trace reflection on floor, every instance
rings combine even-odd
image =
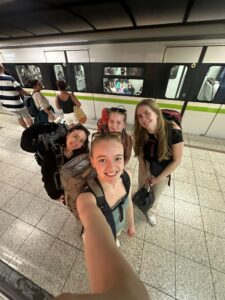
[[[149,225],[139,211],[135,210],[136,227],[136,237],[128,238],[125,231],[120,238],[121,250],[145,284],[151,295],[152,299],[205,299],[225,299],[225,153],[216,152],[189,147],[185,147],[184,156],[181,166],[173,174],[171,187],[167,188],[160,201],[157,211],[157,224],[154,228]],[[63,291],[67,291],[79,293],[88,291],[87,274],[85,269],[82,242],[80,236],[80,225],[67,209],[51,201],[46,194],[41,179],[40,170],[34,159],[32,154],[26,153],[20,149],[19,142],[22,130],[16,123],[15,118],[7,115],[0,115],[1,124],[0,139],[0,258],[55,296]],[[185,135],[186,145],[210,149],[224,150],[224,141],[190,136]],[[133,175],[133,190],[137,187],[137,160],[133,157],[129,164],[129,168]]]

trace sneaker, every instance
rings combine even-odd
[[[149,221],[152,226],[154,226],[158,223],[157,222],[155,215],[150,215],[152,216],[147,216]]]
[[[117,237],[116,242],[116,244],[119,249],[120,246],[120,242]]]

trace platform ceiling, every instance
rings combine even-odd
[[[189,26],[208,26],[212,25],[216,34],[216,24],[225,37],[225,0],[167,0],[163,1],[139,0],[119,0],[115,1],[105,0],[75,0],[71,1],[67,0],[0,0],[0,43],[8,41],[41,37],[65,37],[72,34],[78,35],[100,33],[106,33],[110,35],[125,29],[129,31],[135,30],[152,29],[162,29],[185,28]]]

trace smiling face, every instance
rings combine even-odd
[[[139,122],[140,125],[144,128],[150,133],[154,133],[156,132],[158,116],[157,115],[150,107],[146,105],[141,105],[143,106],[138,107],[137,112],[137,118]]]
[[[125,128],[125,124],[124,115],[120,113],[116,112],[111,112],[110,115],[108,123],[108,128],[110,132],[114,131],[121,132]]]
[[[120,177],[123,171],[124,167],[124,150],[123,146],[121,142],[115,139],[103,140],[105,139],[97,141],[92,148],[92,154],[91,159],[92,165],[96,170],[99,180],[110,184],[114,184]]]
[[[77,129],[67,134],[66,141],[66,148],[68,151],[72,151],[81,148],[84,144],[87,138],[87,135],[83,130],[79,130]]]

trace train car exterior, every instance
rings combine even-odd
[[[9,72],[26,88],[28,79],[35,78],[41,80],[45,88],[44,93],[50,100],[53,105],[56,92],[57,94],[55,81],[61,79],[66,81],[70,90],[75,92],[83,107],[89,119],[99,119],[102,108],[111,106],[124,105],[128,111],[128,123],[133,124],[135,105],[143,98],[154,98],[162,108],[170,108],[178,110],[183,113],[183,130],[187,133],[212,137],[225,138],[224,124],[225,123],[225,40],[211,41],[196,41],[141,42],[93,44],[70,46],[61,44],[60,46],[51,46],[8,48],[0,49],[0,61],[4,63]]]

